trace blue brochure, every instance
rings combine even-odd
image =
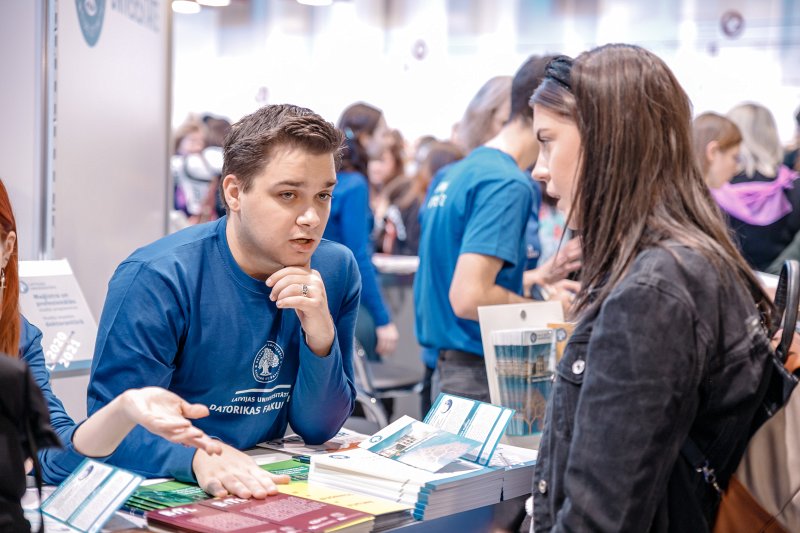
[[[63,530],[90,533],[99,531],[112,515],[117,511],[140,484],[143,478],[130,472],[86,458],[79,466],[41,505],[45,517],[55,521],[64,526]]]
[[[508,408],[444,393],[440,393],[423,421],[429,425],[466,438],[479,442],[480,446],[474,450],[466,453],[463,457],[484,466],[488,464],[510,420],[514,413],[513,409]]]
[[[478,448],[480,443],[465,437],[453,434],[418,421],[408,416],[404,416],[399,419],[361,443],[359,446],[379,455],[431,472],[436,472],[445,466],[455,461],[461,456]]]

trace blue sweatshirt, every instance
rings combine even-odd
[[[72,436],[77,426],[67,413],[61,401],[55,396],[50,383],[50,374],[46,366],[42,346],[42,334],[40,330],[28,322],[26,318],[20,315],[21,325],[19,348],[19,357],[27,363],[36,382],[42,392],[49,409],[50,423],[64,446],[62,449],[53,448],[40,450],[38,455],[42,468],[43,479],[46,484],[57,484],[64,480],[80,463],[85,457],[76,452],[72,444]]]
[[[389,313],[383,301],[374,267],[371,261],[371,249],[370,238],[372,215],[369,205],[369,193],[367,180],[362,174],[355,172],[338,172],[337,183],[333,192],[330,217],[324,233],[324,238],[343,244],[352,251],[358,264],[363,286],[362,302],[372,317],[376,326],[383,326],[391,321]]]
[[[225,235],[227,216],[217,221],[191,227],[137,250],[119,266],[111,280],[100,322],[88,393],[88,412],[94,413],[126,389],[152,385],[167,388],[190,402],[207,404],[212,414],[194,423],[208,434],[242,450],[283,435],[288,424],[309,443],[323,443],[338,431],[352,411],[355,399],[352,359],[354,327],[359,302],[360,280],[353,254],[340,245],[323,240],[312,257],[311,267],[319,271],[325,284],[329,307],[337,332],[329,355],[320,358],[307,347],[299,320],[294,309],[279,310],[269,299],[270,290],[264,282],[248,276],[234,260]],[[194,450],[156,437],[138,426],[106,461],[148,477],[171,476],[181,480],[194,480],[192,465]]]

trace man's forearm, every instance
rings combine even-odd
[[[454,298],[450,298],[455,313],[459,318],[478,321],[478,307],[483,306],[531,302],[531,300],[523,297],[498,285],[492,285],[490,288],[474,290],[460,299],[457,305],[453,302]]]

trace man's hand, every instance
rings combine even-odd
[[[399,333],[397,328],[394,323],[391,322],[383,326],[377,326],[375,332],[376,332],[377,342],[375,350],[377,353],[384,356],[391,355],[396,349],[399,337]]]
[[[222,450],[221,443],[209,437],[200,429],[192,425],[188,419],[194,419],[209,416],[209,411],[206,406],[199,404],[190,404],[175,394],[162,388],[156,387],[146,387],[139,389],[131,389],[120,395],[123,414],[134,424],[139,424],[149,431],[170,441],[199,448],[209,454],[219,454]]]
[[[566,242],[564,246],[559,249],[557,253],[535,269],[527,271],[523,274],[523,284],[527,293],[533,285],[547,286],[551,285],[565,278],[571,273],[578,270],[582,264],[582,252],[580,239],[576,237]]]
[[[226,444],[221,444],[222,452],[218,455],[209,455],[201,450],[197,451],[193,460],[192,467],[200,487],[208,493],[216,497],[222,497],[230,494],[237,497],[263,499],[278,492],[275,484],[286,484],[291,479],[286,475],[273,475],[260,468],[251,457]]]
[[[324,283],[318,271],[309,268],[293,267],[286,267],[271,275],[266,281],[266,285],[272,288],[270,299],[275,302],[278,308],[290,308],[296,311],[306,335],[306,342],[311,350],[317,355],[322,356],[329,354],[335,337],[334,323],[329,311]]]

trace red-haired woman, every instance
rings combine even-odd
[[[199,418],[208,415],[208,408],[198,404],[189,404],[176,395],[163,389],[155,387],[128,390],[84,422],[76,425],[52,390],[41,344],[42,332],[27,321],[18,310],[19,287],[17,234],[15,218],[5,186],[0,180],[0,353],[26,362],[47,403],[50,415],[50,423],[64,445],[64,449],[44,449],[39,454],[44,482],[59,483],[72,472],[85,457],[102,457],[111,454],[127,433],[138,424],[169,440],[200,448],[210,453],[220,453],[221,446],[192,424],[187,418]]]

